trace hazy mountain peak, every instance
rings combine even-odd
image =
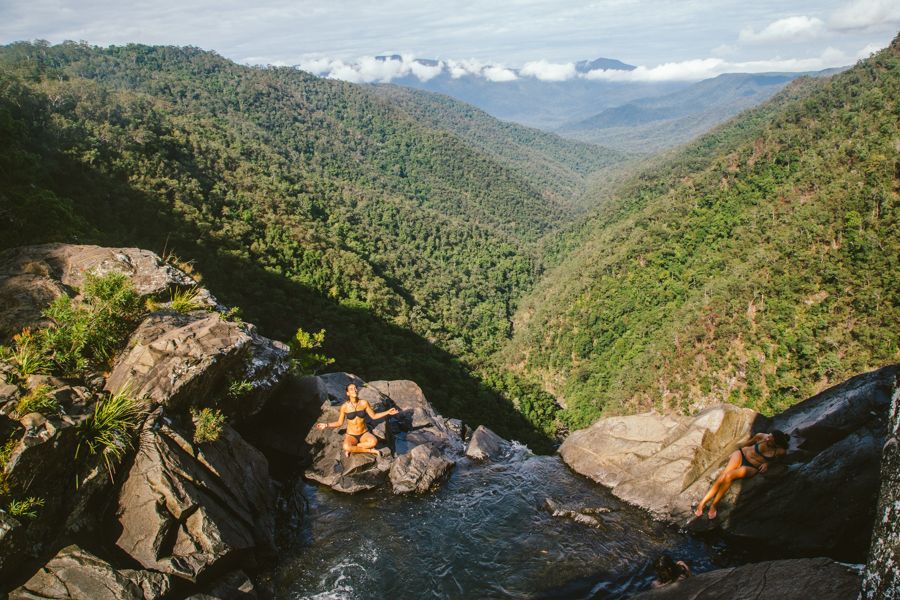
[[[636,66],[624,63],[618,60],[601,57],[591,61],[578,61],[575,65],[576,71],[580,73],[585,73],[596,70],[620,70],[631,71],[637,68]]]

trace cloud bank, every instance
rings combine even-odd
[[[633,82],[697,81],[728,73],[795,72],[816,71],[833,67],[846,66],[880,49],[884,45],[870,44],[851,55],[830,46],[817,57],[743,61],[730,61],[720,57],[696,59],[665,63],[654,66],[641,65],[632,70],[600,69],[584,72],[578,72],[574,63],[555,63],[544,60],[526,62],[520,69],[473,60],[456,60],[422,61],[405,54],[386,57],[362,57],[354,62],[319,57],[302,60],[296,67],[320,76],[357,83],[385,83],[412,76],[424,82],[441,75],[456,79],[464,77],[474,77],[497,83],[509,82],[521,79],[534,79],[546,82],[559,82],[580,79],[591,81]]]

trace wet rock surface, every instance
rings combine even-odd
[[[825,558],[812,558],[763,562],[707,572],[652,590],[632,596],[633,600],[746,600],[761,598],[777,598],[781,600],[853,600],[857,597],[860,575],[856,568]]]
[[[258,597],[255,587],[249,577],[242,571],[235,571],[225,575],[210,585],[203,591],[187,597],[186,600],[256,600]]]
[[[12,591],[9,596],[10,600],[51,600],[71,598],[97,600],[153,600],[165,596],[171,588],[171,577],[161,573],[131,569],[118,570],[96,556],[76,546],[70,546],[63,549],[30,579],[22,586]]]
[[[497,460],[509,449],[509,443],[489,429],[483,426],[478,426],[470,438],[465,453],[469,458],[477,460]]]
[[[120,493],[117,519],[122,529],[116,545],[145,567],[194,581],[209,569],[235,563],[254,565],[260,554],[271,553],[274,548],[274,499],[266,461],[260,452],[247,444],[226,424],[218,440],[196,445],[158,412],[145,423],[136,458]]]

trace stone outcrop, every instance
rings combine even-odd
[[[217,312],[194,311],[188,314],[169,312],[154,313],[145,319],[131,336],[126,351],[117,359],[105,386],[112,392],[117,392],[127,387],[132,395],[176,410],[187,408],[199,398],[216,398],[225,411],[245,416],[255,414],[262,406],[267,394],[288,371],[288,350],[285,345],[259,336],[252,327],[227,321]],[[227,392],[230,382],[245,380],[253,384],[253,391],[238,398],[229,398]]]
[[[360,389],[359,398],[366,400],[377,413],[393,407],[400,409],[400,414],[370,424],[370,430],[379,440],[379,456],[358,453],[345,457],[342,450],[343,431],[310,429],[305,441],[311,448],[312,465],[305,471],[307,477],[339,491],[352,493],[380,486],[388,479],[396,493],[423,492],[433,488],[449,472],[462,450],[462,442],[458,435],[448,427],[444,419],[430,406],[420,388],[412,381],[377,381],[366,384],[353,375],[338,373],[319,376],[319,385],[309,388],[319,390],[315,401],[321,401],[319,422],[332,422],[337,420],[340,405],[346,400],[345,389],[350,382],[356,383]]]
[[[472,435],[466,448],[465,454],[470,458],[477,460],[497,460],[509,449],[509,443],[489,429],[483,426],[478,426]]]
[[[223,568],[230,564],[253,565],[259,554],[272,552],[274,545],[274,499],[266,459],[226,424],[218,440],[195,445],[173,424],[169,423],[160,410],[147,421],[141,434],[137,456],[119,495],[118,521],[122,530],[116,545],[146,568],[172,574],[193,581],[212,568]]]
[[[57,297],[83,285],[86,272],[102,275],[111,272],[119,272],[128,275],[140,295],[160,297],[169,289],[194,287],[195,283],[190,277],[163,261],[152,252],[135,248],[106,248],[87,245],[45,244],[10,249],[0,252],[0,320],[0,342],[5,341],[24,327],[42,325],[41,312]],[[196,301],[212,307],[217,306],[215,299],[205,290],[201,290]]]
[[[852,378],[770,419],[725,404],[704,411],[692,418],[649,414],[602,419],[589,428],[572,434],[560,448],[561,457],[575,470],[609,487],[617,497],[648,509],[657,516],[681,524],[693,519],[691,509],[702,496],[740,440],[755,432],[780,429],[791,435],[791,447],[785,464],[773,464],[765,475],[737,481],[720,505],[719,517],[711,522],[704,517],[693,521],[692,528],[718,526],[731,535],[775,545],[783,552],[821,553],[852,561],[861,561],[868,544],[878,487],[878,468],[885,432],[887,411],[898,368],[893,366]]]
[[[70,546],[63,549],[40,570],[22,586],[12,591],[9,596],[10,600],[59,600],[75,598],[95,600],[155,600],[167,594],[171,587],[171,576],[160,573],[128,569],[118,570],[94,555],[76,546]]]
[[[573,432],[560,447],[561,458],[574,470],[610,488],[617,497],[650,510],[655,516],[680,520],[688,519],[692,514],[692,503],[700,499],[714,478],[722,462],[741,440],[749,436],[756,413],[728,405],[720,405],[705,410],[694,417],[648,413],[640,415],[602,419],[587,429]]]
[[[863,562],[869,546],[879,489],[879,467],[887,429],[888,410],[898,371],[894,366],[854,377],[788,409],[770,420],[762,418],[757,425],[760,430],[780,429],[791,435],[791,448],[786,465],[777,466],[764,475],[748,480],[737,489],[729,511],[724,514],[721,527],[731,535],[753,540],[768,540],[778,545],[781,551],[809,554],[820,553],[851,562]]]
[[[887,439],[882,449],[881,478],[881,490],[876,512],[872,540],[863,577],[861,596],[862,600],[900,600],[900,386],[895,386],[891,403]]]
[[[857,596],[860,577],[858,571],[852,567],[824,558],[783,560],[749,564],[734,568],[722,569],[700,574],[668,585],[633,596],[631,600],[739,600],[761,598],[777,598],[781,600],[854,600]]]

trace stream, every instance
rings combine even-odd
[[[278,599],[445,599],[524,598],[619,599],[648,588],[653,578],[652,562],[663,552],[688,562],[695,573],[736,563],[723,545],[694,538],[614,498],[606,489],[574,473],[556,456],[535,456],[517,443],[502,461],[479,464],[463,458],[437,492],[421,496],[397,496],[385,490],[347,496],[309,483],[303,484],[309,510],[281,557],[274,582]],[[596,525],[582,523],[571,517],[555,516],[547,506],[547,498],[565,508],[579,508],[596,520]]]

